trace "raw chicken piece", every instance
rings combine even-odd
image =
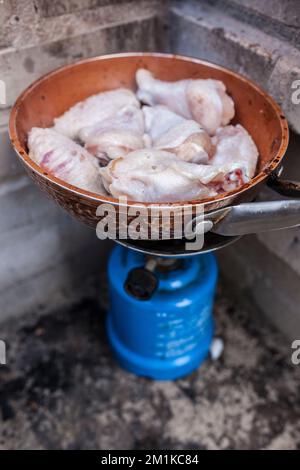
[[[172,111],[165,106],[161,105],[157,105],[155,106],[143,106],[142,109],[144,115],[146,132],[150,135],[151,140],[154,145],[157,141],[171,129],[187,121],[186,119]]]
[[[78,138],[79,133],[82,129],[93,125],[104,120],[109,119],[118,111],[125,106],[131,106],[139,108],[140,104],[132,90],[119,88],[115,90],[104,92],[88,97],[87,99],[76,104],[62,115],[54,120],[54,124],[55,130],[69,137],[74,139]]]
[[[165,151],[150,149],[144,149],[129,153],[125,158],[119,158],[112,161],[104,168],[100,169],[103,180],[103,184],[109,193],[116,197],[121,196],[127,196],[130,200],[134,200],[142,202],[169,202],[183,200],[187,200],[195,198],[199,199],[213,196],[217,194],[223,184],[226,185],[226,181],[227,173],[232,169],[225,166],[219,168],[212,165],[204,165],[186,162],[179,159],[175,155]]]
[[[141,109],[130,105],[129,106],[125,106],[118,110],[114,115],[91,126],[85,127],[80,131],[79,136],[82,141],[85,142],[94,137],[94,135],[100,133],[113,130],[119,130],[128,131],[132,133],[132,134],[143,135],[145,129],[144,120],[144,116]]]
[[[87,150],[98,158],[102,165],[106,165],[110,160],[119,157],[124,156],[131,151],[143,148],[145,146],[144,137],[145,128],[144,125],[144,117],[141,109],[131,106],[126,106],[120,110],[113,116],[92,126],[82,129],[79,134],[80,140],[84,142]]]
[[[186,119],[169,110],[166,106],[158,105],[153,107],[147,106],[142,107],[144,113],[146,130],[150,137],[154,148],[168,151],[175,154],[179,158],[185,161],[197,163],[207,163],[209,154],[211,147],[211,141],[209,136],[199,124],[195,121]]]
[[[97,159],[86,150],[68,138],[58,133],[54,129],[32,128],[29,134],[28,139],[29,157],[44,169],[55,176],[77,187],[93,192],[101,194],[105,194],[99,171],[99,167]]]
[[[234,115],[234,105],[233,101],[226,93],[226,88],[222,81],[210,79],[191,79],[181,80],[174,82],[167,82],[155,79],[149,71],[144,69],[139,69],[136,74],[136,79],[138,86],[138,90],[137,95],[140,100],[149,105],[161,104],[166,106],[171,110],[187,119],[193,119],[199,123],[212,136],[219,127],[228,124]]]
[[[255,174],[258,157],[258,150],[253,140],[247,131],[239,124],[235,126],[228,126],[218,129],[216,134],[212,139],[212,143],[215,149],[213,156],[209,163],[218,167],[225,165],[235,167],[232,171],[229,179],[231,183],[235,184],[236,182],[240,185],[249,181]],[[226,190],[230,190],[229,186]]]

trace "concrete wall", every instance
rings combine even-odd
[[[88,295],[98,289],[101,296],[98,279],[107,257],[108,244],[97,239],[94,231],[73,220],[44,196],[25,174],[10,146],[7,130],[7,124],[10,108],[19,93],[34,80],[54,68],[81,58],[107,53],[123,51],[154,50],[162,48],[160,31],[163,8],[159,1],[146,0],[137,2],[132,0],[71,0],[6,0],[0,3],[0,79],[5,81],[7,92],[7,101],[0,111],[0,321],[9,316],[22,314],[34,309],[48,310],[59,307]]]
[[[253,21],[249,23],[249,16],[245,12],[246,5],[239,9],[237,5],[245,5],[252,2],[241,1],[193,0],[186,1],[174,1],[170,10],[169,22],[171,29],[171,47],[174,52],[204,58],[228,67],[250,77],[267,90],[281,105],[289,120],[290,125],[296,132],[300,133],[300,106],[292,103],[292,94],[295,90],[291,86],[293,81],[300,78],[300,51],[293,43],[279,36],[279,32],[275,35],[269,33],[261,27],[256,27],[254,23],[267,25],[268,21],[258,13],[253,18],[253,12],[251,17]],[[294,3],[294,10],[300,20],[300,2],[282,2],[278,0],[278,5],[286,5],[285,11],[290,11],[288,3]],[[235,5],[234,16],[229,5]],[[260,2],[253,2],[256,6],[259,8]],[[261,2],[266,5],[270,2]]]

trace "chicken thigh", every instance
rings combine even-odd
[[[228,124],[234,115],[234,105],[233,101],[226,92],[226,88],[222,81],[210,79],[189,79],[172,82],[167,82],[155,79],[151,73],[145,69],[139,69],[136,74],[136,80],[138,87],[137,95],[140,100],[149,105],[161,104],[166,106],[171,110],[187,119],[192,119],[198,122],[209,134],[213,135],[219,127]]]
[[[130,200],[134,200],[142,202],[172,202],[182,200],[189,200],[195,198],[199,199],[214,196],[227,184],[227,176],[235,167],[225,165],[221,167],[217,167],[213,165],[205,165],[186,162],[179,159],[173,154],[169,152],[153,149],[144,149],[129,153],[125,158],[119,158],[110,162],[108,166],[100,169],[104,185],[108,192],[115,197],[122,196],[127,196]]]
[[[151,107],[147,106],[142,107],[145,118],[145,123],[146,131],[150,137],[154,148],[168,151],[175,154],[179,158],[185,161],[197,163],[207,163],[209,154],[211,149],[211,141],[209,136],[199,124],[192,120],[187,120],[171,111],[167,107],[160,105]]]
[[[87,150],[98,158],[102,165],[106,165],[110,160],[119,157],[124,156],[131,151],[143,148],[145,145],[144,134],[145,130],[143,113],[140,109],[133,106],[125,106],[113,116],[92,126],[82,129],[79,134],[80,140],[84,142]]]
[[[28,139],[29,156],[33,160],[45,170],[57,177],[77,187],[93,192],[101,194],[105,194],[99,171],[98,160],[85,149],[68,138],[58,133],[54,129],[32,128],[29,134]]]
[[[258,150],[253,140],[247,131],[239,124],[235,126],[230,125],[219,129],[216,134],[212,139],[214,150],[213,156],[210,160],[210,164],[217,166],[228,165],[236,168],[231,175],[231,181],[233,184],[235,180],[239,181],[239,184],[243,184],[249,181],[255,174],[258,157]]]
[[[82,129],[89,127],[112,117],[121,109],[126,106],[132,106],[136,108],[140,108],[140,104],[132,90],[120,88],[91,96],[84,100],[76,104],[62,115],[54,120],[54,126],[55,130],[73,139],[79,138],[79,134]]]

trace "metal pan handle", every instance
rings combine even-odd
[[[237,206],[230,206],[207,214],[205,218],[205,223],[210,222],[211,226],[208,230],[214,233],[225,236],[239,236],[253,233],[257,233],[288,228],[295,227],[300,225],[300,200],[286,200],[243,203]],[[300,198],[300,183],[282,179],[275,173],[268,178],[267,185],[278,193],[288,197]],[[206,232],[204,225],[203,218],[194,219],[194,233],[201,231]]]
[[[282,179],[279,177],[274,173],[268,178],[267,183],[267,185],[272,189],[278,193],[287,197],[300,198],[300,182],[296,182],[288,180]]]
[[[295,227],[300,225],[300,200],[285,200],[283,201],[273,201],[246,203],[221,209],[211,214],[215,222],[211,231],[220,235],[227,236],[238,236],[247,234],[256,233]]]

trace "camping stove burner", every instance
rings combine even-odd
[[[123,240],[114,240],[119,244],[132,250],[153,256],[164,258],[177,258],[195,256],[217,250],[229,245],[238,240],[241,236],[223,236],[209,232],[204,235],[205,244],[201,250],[186,249],[186,244],[191,242],[191,240],[184,239],[160,240],[135,240],[129,239]]]
[[[162,272],[169,272],[173,270],[176,270],[180,269],[183,265],[183,260],[181,259],[173,258],[169,257],[165,258],[166,257],[149,256],[149,260],[153,261],[153,258],[156,262],[156,269]]]

